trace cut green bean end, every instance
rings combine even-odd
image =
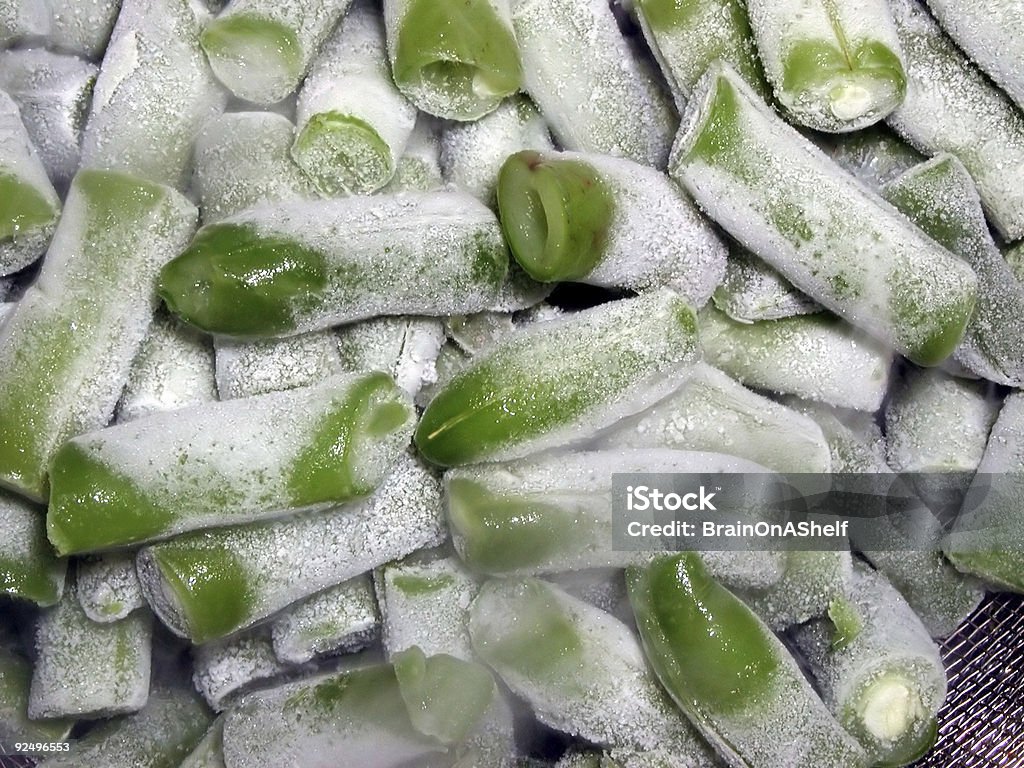
[[[239,98],[261,104],[271,104],[285,98],[297,85],[303,74],[301,47],[294,32],[278,22],[254,14],[238,13],[213,20],[200,35],[200,44],[206,53],[212,70],[220,81]]]
[[[0,171],[0,242],[9,241],[16,243],[27,235],[49,226],[55,222],[59,212],[54,203],[47,199],[33,186],[26,183],[13,174]]]
[[[334,197],[346,194],[369,194],[384,186],[394,173],[395,165],[390,148],[370,125],[356,117],[332,111],[313,115],[294,141],[291,153],[295,161],[323,194]]]
[[[158,572],[160,582],[158,600],[162,602],[178,628],[197,644],[222,637],[242,627],[252,606],[252,598],[248,586],[249,578],[244,567],[233,554],[227,551],[203,548],[179,547],[171,542],[156,549],[144,551]]]
[[[159,292],[170,310],[192,325],[210,333],[255,338],[295,332],[297,314],[316,305],[326,285],[326,267],[321,254],[284,239],[261,236],[248,226],[227,223],[203,227],[187,250],[164,266],[161,272]]]
[[[393,69],[396,85],[411,101],[428,113],[455,120],[475,120],[493,110],[506,97],[516,92],[521,87],[522,71],[517,44],[508,27],[496,14],[488,0],[412,0],[399,30]]]
[[[60,555],[74,554],[111,548],[150,539],[166,531],[174,516],[174,512],[157,506],[126,479],[111,472],[110,468],[95,460],[75,442],[68,442],[55,453],[50,470],[51,493],[47,517],[47,535]]]
[[[455,543],[461,555],[474,569],[495,574],[509,573],[521,569],[543,564],[574,535],[574,520],[565,516],[557,507],[535,500],[506,498],[493,494],[485,486],[469,480],[459,478],[448,481],[448,515]]]
[[[829,41],[811,41],[798,43],[790,49],[783,64],[783,86],[779,98],[793,114],[810,127],[825,131],[844,132],[860,129],[881,120],[901,104],[906,91],[906,76],[900,59],[889,47],[877,41],[861,41],[851,50],[842,50]]]
[[[612,196],[599,176],[585,163],[567,160],[544,160],[538,151],[523,151],[508,157],[500,172],[497,190],[498,203],[502,226],[515,259],[532,278],[544,282],[579,280],[590,273],[601,261],[614,208]]]
[[[996,549],[990,550],[968,549],[960,550],[945,548],[943,553],[959,571],[976,576],[989,583],[1020,594],[1024,594],[1024,555],[1019,548]]]
[[[916,761],[934,745],[937,735],[936,719],[927,715],[913,682],[893,670],[874,679],[858,696],[855,704],[844,714],[843,721],[852,733],[861,735],[867,743],[878,745],[868,750],[876,757],[875,766],[904,766]]]

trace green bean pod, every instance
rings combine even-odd
[[[622,417],[636,413],[675,389],[686,378],[696,354],[697,330],[695,314],[688,304],[669,290],[662,290],[611,303],[524,328],[494,345],[455,375],[427,406],[416,433],[416,444],[423,455],[433,463],[450,466],[485,460],[514,458],[588,437]]]
[[[695,552],[657,558],[647,569],[631,568],[626,572],[630,596],[646,654],[660,682],[691,721],[732,765],[787,768],[852,768],[869,764],[864,752],[829,712],[781,641],[737,597],[711,579]]]

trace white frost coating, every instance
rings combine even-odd
[[[823,309],[819,304],[799,291],[775,270],[739,246],[732,246],[726,263],[724,278],[715,290],[712,298],[716,307],[738,322],[756,322],[819,312]]]
[[[691,768],[712,764],[706,748],[682,713],[659,686],[649,670],[640,643],[628,626],[609,614],[567,594],[554,585],[534,579],[486,582],[470,608],[470,632],[474,649],[497,672],[513,692],[527,700],[540,722],[595,744],[644,750],[661,748],[675,756],[671,768]],[[558,635],[547,635],[547,627],[557,627]],[[521,654],[522,664],[514,659]],[[563,634],[571,634],[571,642]]]
[[[279,202],[317,197],[312,184],[291,159],[289,152],[294,136],[295,127],[286,117],[270,112],[240,112],[221,115],[206,122],[196,140],[194,151],[194,184],[199,196],[203,223],[210,224],[260,203]]]
[[[217,395],[214,377],[214,361],[213,350],[207,337],[161,313],[155,319],[136,357],[117,411],[116,421],[123,422],[151,414],[197,405],[215,400]]]
[[[497,179],[502,165],[509,155],[524,149],[551,150],[553,146],[547,125],[534,104],[526,96],[518,95],[505,100],[495,111],[475,122],[453,123],[446,126],[441,137],[441,165],[446,181],[472,194],[488,206],[495,208]]]
[[[982,69],[1024,110],[1024,6],[1015,0],[928,0],[929,7],[944,29],[959,46]]]
[[[70,181],[80,162],[80,140],[98,67],[76,57],[53,53],[42,49],[30,49],[0,52],[0,90],[5,90],[19,106],[23,123],[53,183],[62,188]]]
[[[454,547],[462,558],[472,569],[498,575],[531,575],[644,564],[656,553],[613,548],[612,477],[613,473],[768,473],[765,467],[739,458],[715,453],[661,449],[625,449],[575,453],[551,452],[532,459],[506,464],[482,464],[450,470],[445,476],[446,497]],[[544,507],[533,519],[519,516],[492,526],[506,536],[524,523],[539,524],[555,530],[571,530],[573,535],[550,542],[545,551],[515,554],[508,558],[491,543],[492,528],[476,519],[489,508],[476,506],[471,495],[467,500],[460,495],[456,484],[470,483],[499,499]],[[484,550],[486,562],[473,553]],[[731,565],[721,560],[722,567]]]
[[[889,379],[892,354],[833,316],[826,314],[793,317],[747,325],[734,322],[709,306],[701,315],[702,342],[706,360],[742,383],[847,408],[869,411],[877,410],[885,394]]]
[[[291,154],[323,193],[329,195],[370,193],[384,186],[393,176],[414,127],[417,111],[399,92],[392,79],[387,60],[383,25],[378,14],[369,2],[356,2],[325,45],[299,92],[296,121],[297,135]],[[364,131],[359,135],[334,132],[334,121],[342,119],[358,123]],[[381,141],[385,146],[385,157],[379,150]]]
[[[798,123],[823,131],[845,132],[858,130],[877,122],[898,106],[902,96],[901,73],[865,65],[857,56],[867,44],[882,46],[897,59],[901,59],[899,41],[886,0],[750,0],[747,5],[751,25],[766,75],[778,99]],[[786,61],[799,46],[809,44],[828,46],[839,57],[845,57],[845,67],[838,67],[830,61],[821,63],[822,71],[835,70],[827,80],[819,74],[820,81],[787,87]],[[815,66],[804,53],[801,63],[805,69]]]
[[[466,570],[458,559],[450,557],[427,562],[400,562],[385,566],[379,578],[379,595],[382,617],[382,639],[385,652],[389,659],[415,645],[427,656],[444,653],[468,661],[475,660],[468,632],[468,609],[479,588],[476,578]]]
[[[220,712],[227,708],[239,693],[248,687],[268,680],[285,672],[289,667],[276,658],[268,631],[263,626],[225,640],[211,642],[195,647],[193,653],[194,665],[192,678],[196,688],[215,712]]]
[[[998,414],[999,402],[987,392],[984,383],[955,378],[937,370],[913,370],[903,384],[896,388],[886,408],[885,417],[888,464],[898,472],[939,472],[948,471],[971,472],[976,470],[983,456],[991,428]]]
[[[222,752],[223,728],[224,715],[220,715],[213,723],[204,735],[181,763],[179,768],[225,768],[224,759]]]
[[[187,0],[123,0],[123,4],[101,68],[82,144],[82,167],[121,170],[177,188],[184,188],[190,168],[192,144],[204,121],[224,109],[225,95],[216,84],[198,44],[199,24]]]
[[[372,581],[367,575],[361,575],[317,593],[288,607],[272,622],[272,637],[274,653],[280,661],[295,664],[305,663],[317,656],[336,653],[354,653],[373,643],[379,637],[380,619]]]
[[[135,567],[134,554],[113,553],[79,560],[77,570],[77,596],[83,610],[90,620],[100,623],[109,623],[123,619],[137,609],[142,608],[145,604]]]
[[[614,616],[627,623],[633,620],[632,608],[629,603],[623,568],[599,568],[578,571],[570,571],[549,575],[544,578],[570,595]]]
[[[979,194],[992,223],[1006,239],[1012,241],[1024,236],[1024,186],[1019,183],[1024,170],[1024,114],[969,61],[943,32],[919,0],[890,0],[907,65],[908,87],[904,103],[888,119],[891,126],[918,149],[930,155],[943,151],[953,154],[963,163],[974,180]]]
[[[876,190],[906,172],[926,159],[887,127],[881,124],[850,134],[842,134],[825,137],[818,135],[813,139],[836,164]]]
[[[40,495],[40,482],[51,453],[67,438],[106,425],[112,417],[136,353],[148,331],[155,307],[155,285],[158,271],[166,259],[183,249],[194,231],[196,210],[186,199],[169,189],[144,184],[130,193],[130,210],[110,212],[108,199],[90,200],[90,188],[73,184],[41,273],[0,329],[0,403],[20,403],[26,385],[32,389],[31,406],[18,419],[32,419],[29,450],[39,463],[32,476],[17,481],[29,494]],[[95,176],[88,177],[101,197],[110,190]],[[119,195],[131,187],[131,183],[119,177],[116,188]],[[58,353],[67,348],[75,352],[62,361]],[[14,379],[5,373],[19,371]]]
[[[794,286],[849,321],[914,359],[958,329],[973,302],[978,282],[971,268],[915,228],[901,213],[861,182],[839,169],[824,153],[776,115],[734,72],[719,64],[712,67],[691,104],[673,152],[670,174],[684,185],[706,212],[739,242],[783,274]]]
[[[46,39],[47,47],[76,54],[91,59],[96,59],[103,53],[122,5],[122,0],[27,0],[31,3],[50,6],[51,24]]]
[[[953,156],[941,153],[931,160],[920,164],[885,186],[883,193],[913,220],[973,268],[978,278],[979,292],[973,315],[964,336],[950,361],[967,370],[968,377],[973,374],[1001,384],[1017,387],[1024,385],[1024,289],[993,241],[976,188],[964,166]]]
[[[820,619],[793,630],[797,645],[808,662],[830,710],[867,751],[873,764],[883,762],[893,748],[899,753],[909,745],[905,741],[900,748],[900,736],[912,744],[927,732],[946,695],[946,675],[938,649],[912,609],[881,574],[859,563],[837,602],[843,616],[851,617],[856,627],[840,649],[833,646],[835,627],[828,619]],[[906,705],[901,712],[894,711],[892,697],[901,687]],[[901,713],[903,722],[879,722]]]
[[[849,550],[833,551],[807,549],[784,552],[784,563],[780,578],[765,588],[745,589],[737,593],[752,610],[773,630],[782,631],[811,619],[825,615],[833,599],[839,595],[847,581],[851,578],[853,570],[852,559]],[[807,547],[813,547],[813,542],[808,542]],[[832,542],[825,541],[825,546],[829,546]]]
[[[5,93],[0,90],[0,175],[13,178],[14,182],[25,187],[25,191],[41,197],[40,202],[49,209],[49,215],[45,220],[33,223],[31,228],[25,229],[19,220],[0,221],[0,227],[4,230],[11,229],[11,235],[0,237],[0,276],[17,272],[43,254],[55,229],[60,209],[60,201],[35,148],[22,121],[18,105]]]
[[[94,467],[101,467],[168,516],[167,526],[148,540],[198,528],[239,523],[330,506],[329,501],[298,509],[294,505],[293,477],[297,463],[313,444],[318,433],[344,407],[353,390],[365,382],[366,376],[340,374],[319,385],[239,399],[208,403],[172,412],[158,413],[126,423],[78,436],[70,441]],[[346,472],[356,486],[375,485],[407,442],[413,426],[407,421],[388,435],[362,436],[358,422],[351,425],[352,432],[332,437],[332,442],[344,437]],[[389,392],[379,395],[389,403],[400,402]],[[368,407],[373,409],[381,400],[371,400]]]
[[[421,112],[417,117],[415,125],[406,144],[404,153],[398,161],[394,175],[381,192],[388,193],[407,191],[432,191],[444,186],[440,162],[441,149],[437,129],[432,118]]]
[[[523,61],[525,91],[534,99],[561,144],[567,149],[616,155],[664,169],[678,121],[669,99],[656,80],[653,71],[623,37],[605,0],[514,0],[513,21]]]
[[[179,601],[159,571],[160,550],[165,547],[175,551],[230,553],[245,565],[252,603],[237,629],[253,624],[292,603],[418,550],[439,545],[446,537],[439,481],[412,457],[405,454],[369,501],[338,507],[329,511],[266,523],[213,530],[188,535],[141,550],[137,564],[146,599],[171,630],[185,637],[189,629],[183,620]]]
[[[496,296],[497,261],[508,251],[496,216],[474,197],[453,190],[414,192],[261,206],[227,218],[223,223],[241,226],[260,237],[279,238],[324,256],[328,280],[313,308],[295,308],[295,332],[305,332],[378,316],[403,314],[437,316],[481,311],[490,307]]]
[[[259,104],[270,105],[283,99],[297,88],[323,44],[351,4],[351,0],[231,0],[220,14],[204,30],[202,43],[211,66],[217,77],[236,97]],[[232,29],[233,19],[241,19],[246,23],[242,35]],[[254,32],[253,28],[258,26],[263,28]]]
[[[4,0],[0,5],[0,46],[7,47],[17,41],[33,40],[39,38],[43,38],[49,32],[52,21],[46,4],[37,0]]]
[[[335,334],[330,331],[320,331],[287,338],[252,341],[215,340],[216,360],[216,384],[220,399],[225,400],[259,395],[317,384],[344,370]],[[357,370],[371,370],[369,366]]]
[[[415,318],[387,317],[368,320],[338,328],[338,342],[343,368],[350,371],[369,370],[382,370],[391,374],[400,388],[415,397],[423,387],[437,382],[436,361],[445,339],[444,327],[441,320],[432,318]]]
[[[69,584],[60,603],[42,615],[36,630],[37,657],[31,685],[28,712],[30,718],[73,717],[86,719],[138,711],[146,704],[149,695],[151,660],[152,613],[141,611],[120,621],[104,624],[91,621],[81,609],[74,584]]]
[[[690,377],[679,390],[635,417],[619,423],[601,436],[598,444],[607,448],[666,448],[705,451],[735,455],[779,472],[828,473],[831,469],[829,447],[819,426],[809,417],[745,388],[729,376],[704,363],[696,365]]]

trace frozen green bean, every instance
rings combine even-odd
[[[908,86],[905,101],[888,119],[890,125],[916,148],[929,155],[948,151],[961,161],[973,179],[991,223],[1007,239],[1014,240],[1024,236],[1024,188],[1019,182],[1020,169],[1024,166],[1024,114],[964,56],[940,28],[919,0],[890,0],[907,68]]]
[[[32,663],[10,649],[0,646],[0,740],[8,744],[15,741],[31,741],[48,742],[65,740],[75,722],[67,719],[43,720],[28,719],[28,703],[32,672]]]
[[[386,56],[383,24],[370,1],[358,0],[322,49],[299,93],[297,108],[297,133],[290,153],[324,195],[365,194],[381,188],[390,180],[414,128],[417,110],[400,94],[392,80]]]
[[[111,172],[83,171],[75,178],[41,274],[0,329],[0,482],[34,499],[44,499],[47,494],[46,470],[54,452],[69,437],[104,426],[113,414],[136,353],[145,338],[154,309],[156,276],[164,261],[184,246],[194,230],[196,211],[186,199],[169,188]]]
[[[976,305],[962,342],[953,355],[953,361],[975,375],[1010,386],[1024,386],[1024,288],[1014,278],[1012,271],[993,242],[975,186],[963,165],[953,156],[941,153],[929,161],[917,166],[886,185],[882,194],[926,233],[965,261],[977,275],[979,288]]]
[[[134,553],[112,553],[104,555],[79,559],[77,564],[76,589],[79,602],[87,617],[96,623],[108,623],[120,620],[146,605],[135,568]]]
[[[490,309],[507,274],[509,257],[496,216],[471,196],[454,191],[436,191],[278,204],[250,209],[201,229],[188,249],[163,268],[160,292],[170,309],[203,330],[220,335],[246,337],[286,336],[381,315],[412,314],[448,315]]]
[[[374,366],[345,367],[339,352],[337,337],[333,331],[317,331],[286,338],[244,341],[222,338],[215,340],[216,372],[217,389],[221,400],[248,397],[318,384],[346,370],[353,372],[373,370]]]
[[[374,643],[380,635],[380,618],[372,581],[367,575],[360,575],[317,593],[293,604],[280,613],[272,622],[272,639],[274,652],[279,660],[292,664],[302,664],[318,656],[337,653],[354,653]]]
[[[250,521],[303,511],[313,511],[369,495],[380,484],[408,441],[414,416],[411,403],[385,373],[374,373],[333,377],[320,385],[253,397],[206,404],[175,412],[163,413],[76,437],[56,452],[51,467],[51,494],[47,520],[49,538],[60,553],[77,553],[155,540],[193,529]]]
[[[1020,514],[1020,500],[1024,491],[1024,394],[1015,392],[1006,398],[990,434],[987,446],[958,518],[943,545],[943,551],[956,567],[1002,589],[1024,593],[1024,522]]]
[[[441,149],[437,128],[430,117],[420,112],[402,155],[397,163],[394,175],[381,192],[388,193],[407,191],[418,191],[425,192],[439,189],[445,185],[441,168]]]
[[[29,265],[44,253],[56,227],[61,208],[60,201],[43,164],[23,124],[18,106],[6,93],[0,91],[0,276],[16,272]]]
[[[638,290],[665,286],[675,291],[694,306],[703,306],[724,274],[726,246],[688,198],[666,175],[652,168],[621,158],[583,153],[525,150],[508,157],[501,169],[496,193],[502,225],[515,259],[530,276],[542,282],[575,281],[601,286]]]
[[[706,360],[742,383],[844,407],[872,411],[880,406],[888,385],[892,356],[885,348],[829,313],[791,317],[751,324],[737,323],[709,305],[701,314],[702,344]]]
[[[637,47],[623,37],[606,0],[515,0],[512,19],[522,54],[525,91],[532,97],[561,145],[568,150],[608,154],[627,158],[643,164],[664,168],[678,121],[668,97]]]
[[[429,461],[449,467],[484,460],[516,458],[592,436],[598,430],[647,407],[676,388],[689,373],[696,354],[697,328],[694,312],[685,301],[667,289],[611,303],[527,327],[493,345],[452,378],[430,402],[417,428],[416,445]]]
[[[186,758],[177,768],[225,768],[223,753],[223,726],[224,716],[222,715],[216,719]]]
[[[0,531],[4,532],[0,540],[0,594],[29,601],[41,606],[55,605],[60,599],[64,588],[66,561],[57,557],[46,538],[44,509],[5,491],[0,491]]]
[[[949,356],[959,342],[973,311],[978,283],[972,269],[919,231],[887,203],[832,163],[826,155],[784,122],[732,71],[716,64],[704,79],[687,115],[670,164],[670,174],[683,184],[709,214],[743,245],[765,260],[809,296],[921,365],[936,365]]]
[[[193,684],[213,711],[222,712],[247,690],[256,687],[266,687],[269,681],[285,673],[289,665],[280,661],[275,654],[268,627],[261,626],[226,639],[213,641],[199,646],[193,651]]]
[[[230,0],[226,7],[203,28],[199,41],[217,78],[237,97],[254,103],[268,105],[282,100],[296,89],[321,47],[347,10],[352,0]]]
[[[44,0],[5,0],[0,10],[0,45],[6,46],[13,42],[41,44],[49,48],[93,59],[98,58],[106,45],[121,6],[121,0]]]
[[[769,92],[751,30],[746,4],[740,0],[704,0],[700,2],[669,0],[634,0],[633,4],[643,33],[667,80],[680,110],[685,107],[702,75],[715,60],[726,61],[753,87],[766,97]]]
[[[82,168],[125,171],[145,179],[181,189],[186,186],[191,162],[192,145],[204,121],[222,111],[226,98],[213,78],[199,45],[199,21],[190,0],[124,0],[97,79],[82,145]]]
[[[816,142],[835,163],[876,190],[927,159],[899,137],[884,124],[877,124],[867,129],[848,134],[815,137]]]
[[[59,189],[65,189],[79,166],[81,135],[98,70],[96,66],[79,58],[39,49],[26,49],[0,52],[0,90],[6,91],[19,107],[22,121],[50,178]]]
[[[751,24],[766,74],[780,103],[795,122],[817,130],[831,132],[851,132],[873,124],[885,117],[902,102],[906,89],[906,80],[899,42],[886,0],[823,0],[808,3],[797,0],[750,0],[747,5]]]
[[[75,717],[88,719],[138,711],[145,705],[150,694],[151,651],[153,615],[148,611],[139,611],[119,621],[100,624],[89,619],[80,605],[74,583],[69,583],[60,602],[42,615],[36,630],[36,656],[27,712],[31,718]]]
[[[393,375],[399,387],[414,397],[423,386],[436,380],[435,362],[444,341],[444,328],[440,319],[417,317],[382,317],[344,326],[338,332],[337,342],[342,366],[349,370],[382,370]]]
[[[173,632],[198,644],[222,637],[253,624],[298,601],[422,548],[437,546],[446,537],[439,480],[409,456],[404,454],[388,478],[368,502],[338,507],[330,511],[255,524],[190,533],[143,549],[136,560],[144,593],[153,610]]]
[[[473,121],[494,110],[504,98],[518,91],[522,83],[522,66],[510,15],[509,0],[384,0],[383,11],[391,67],[396,85],[418,108],[429,114],[454,120]]]
[[[911,608],[882,575],[861,564],[831,606],[829,616],[795,629],[796,645],[808,661],[827,705],[840,722],[862,745],[874,765],[900,766],[914,762],[931,748],[936,738],[936,715],[946,696],[946,676],[939,650]]]
[[[605,448],[664,448],[732,454],[780,472],[826,473],[830,471],[829,447],[819,427],[809,418],[744,387],[722,372],[701,362],[695,366],[691,375],[678,391],[637,415],[614,426],[601,435],[598,445]]]
[[[646,569],[632,568],[626,571],[630,595],[646,655],[662,685],[710,743],[734,765],[787,768],[851,768],[869,765],[865,754],[832,716],[782,642],[736,597],[710,578],[696,553],[689,552],[657,559]]]

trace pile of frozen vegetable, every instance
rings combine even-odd
[[[952,633],[989,590],[1024,589],[1024,180],[1024,4],[1006,0],[373,0],[0,0],[0,593],[0,745],[39,755],[49,768],[303,767],[811,768],[909,764],[931,748],[947,682],[936,641]],[[612,473],[913,473],[914,498],[843,548],[706,552],[623,551],[612,546]]]

